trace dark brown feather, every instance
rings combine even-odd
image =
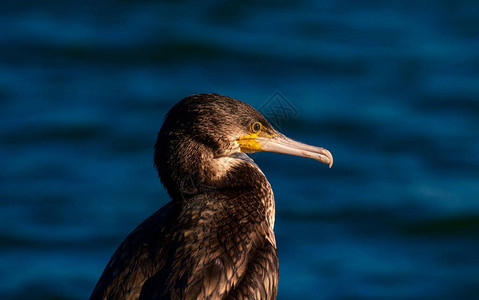
[[[252,121],[259,120],[269,126],[262,116],[248,105],[233,99],[213,94],[193,96],[182,101],[171,110],[158,136],[155,154],[155,162],[161,179],[173,200],[143,222],[128,236],[115,252],[97,284],[90,299],[276,299],[279,272],[277,253],[273,230],[274,210],[273,194],[268,181],[259,168],[243,154],[231,158],[234,163],[224,172],[218,169],[215,159],[231,142],[237,134],[248,131]]]

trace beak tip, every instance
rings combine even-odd
[[[329,151],[325,149],[323,149],[324,153],[324,154],[327,158],[328,161],[325,163],[328,163],[330,169],[332,167],[333,163],[333,157],[330,151]]]

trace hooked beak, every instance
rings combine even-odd
[[[311,158],[326,164],[331,168],[333,161],[333,155],[326,149],[306,144],[293,140],[280,133],[276,133],[272,135],[266,134],[248,134],[239,138],[236,142],[239,144],[241,152],[254,152],[263,151],[280,153]]]

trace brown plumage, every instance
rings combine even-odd
[[[263,150],[311,157],[332,165],[332,156],[327,150],[302,144],[288,139],[276,131],[259,112],[241,101],[215,94],[203,94],[187,97],[170,110],[159,133],[155,149],[155,163],[161,180],[171,197],[171,201],[137,227],[116,250],[98,282],[90,299],[275,299],[278,287],[279,268],[274,231],[274,200],[271,186],[258,166],[244,153]]]

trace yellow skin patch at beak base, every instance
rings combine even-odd
[[[254,152],[262,151],[261,144],[260,142],[256,140],[257,137],[270,138],[274,137],[276,134],[273,135],[260,131],[259,132],[246,134],[235,141],[239,144],[241,152],[249,153]]]

